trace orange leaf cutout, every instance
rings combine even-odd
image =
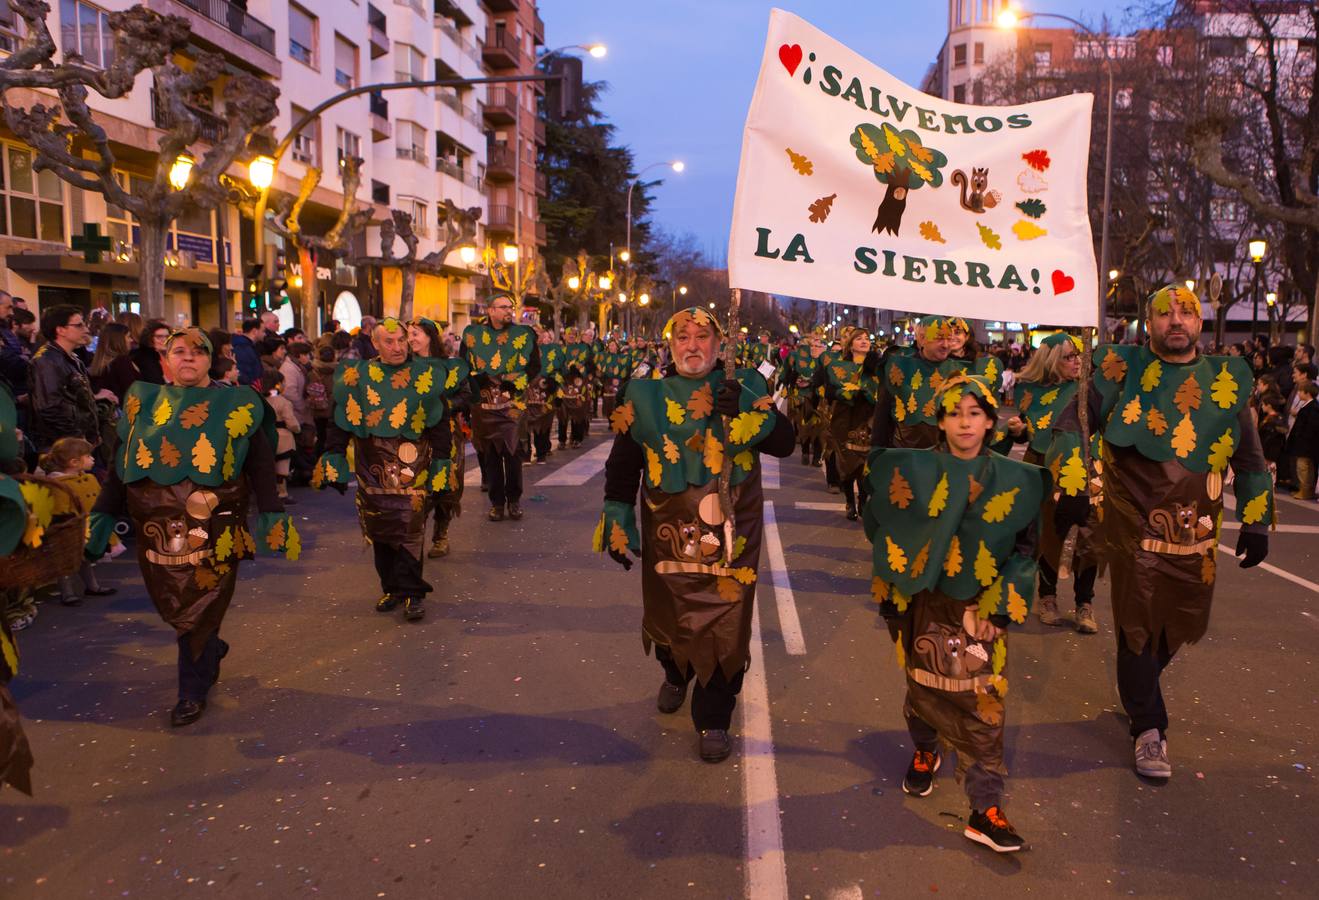
[[[692,420],[698,420],[706,418],[713,410],[714,401],[712,389],[709,383],[705,383],[692,393],[687,402],[687,411]]]
[[[189,429],[200,426],[207,421],[209,414],[209,401],[202,401],[186,407],[180,415],[179,421],[182,428]]]
[[[890,503],[901,509],[906,509],[914,497],[912,490],[908,481],[896,467],[893,471],[889,486],[888,493]]]

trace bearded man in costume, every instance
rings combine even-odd
[[[719,763],[732,752],[728,729],[749,658],[750,631],[763,523],[760,453],[786,458],[796,446],[791,424],[774,409],[764,377],[753,370],[740,370],[730,382],[719,365],[720,325],[706,310],[696,307],[677,312],[667,325],[674,362],[662,379],[632,379],[611,421],[616,436],[606,467],[605,505],[593,546],[630,570],[629,552],[642,558],[643,644],[648,653],[652,645],[666,675],[656,702],[660,712],[675,713],[685,700],[689,682],[696,680],[691,710],[698,737],[700,759]],[[733,460],[729,486],[731,510],[722,508],[718,487],[726,458]],[[639,488],[643,502],[639,531],[635,507]]]
[[[213,382],[209,375],[213,347],[205,332],[191,328],[169,335],[165,357],[173,384],[134,383],[125,395],[115,462],[93,510],[87,553],[91,559],[101,556],[116,517],[126,512],[135,526],[137,554],[146,588],[160,616],[178,632],[178,700],[169,719],[176,728],[196,721],[206,709],[208,692],[218,679],[221,661],[230,645],[220,638],[220,630],[236,586],[239,561],[255,556],[256,540],[248,528],[248,502],[254,494],[260,514],[257,532],[269,550],[297,559],[301,551],[300,537],[278,496],[275,471],[275,415],[254,389]]]
[[[1235,476],[1236,517],[1242,525],[1236,551],[1244,569],[1259,564],[1268,554],[1268,529],[1274,521],[1273,483],[1249,405],[1253,375],[1244,358],[1201,356],[1197,343],[1204,323],[1198,296],[1183,286],[1169,285],[1148,298],[1149,345],[1102,345],[1095,350],[1096,367],[1087,397],[1089,423],[1102,438],[1101,501],[1103,550],[1111,569],[1119,694],[1130,721],[1136,772],[1145,777],[1166,779],[1173,773],[1167,752],[1168,717],[1159,678],[1182,644],[1197,642],[1207,631],[1214,589],[1223,505],[1224,472],[1230,464]],[[1083,463],[1076,401],[1061,418],[1047,457],[1061,491],[1054,522],[1058,532],[1087,523],[1091,510],[1090,474]]]
[[[350,441],[354,452],[353,470],[357,480],[356,504],[364,537],[371,543],[382,595],[374,608],[384,614],[402,605],[406,621],[419,621],[424,615],[424,598],[433,588],[423,577],[425,531],[432,495],[453,489],[455,479],[448,397],[460,393],[469,374],[464,360],[409,355],[408,330],[397,319],[388,318],[376,326],[371,337],[376,359],[343,361],[336,372],[333,390],[334,415],[327,429],[326,448],[313,473],[312,486],[345,492],[349,466],[346,455]]]
[[[492,521],[522,518],[521,497],[523,492],[522,455],[520,451],[521,421],[527,410],[526,394],[531,380],[540,373],[540,357],[536,334],[530,326],[514,323],[513,299],[506,295],[497,295],[488,304],[488,323],[472,323],[464,330],[461,352],[470,369],[477,395],[472,410],[473,441],[484,461],[491,507],[487,517]]]

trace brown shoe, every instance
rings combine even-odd
[[[447,535],[442,533],[435,537],[431,547],[427,554],[428,558],[436,559],[447,556],[449,552],[449,543]]]
[[[1093,611],[1093,607],[1091,603],[1082,603],[1076,608],[1075,622],[1076,630],[1082,634],[1096,634],[1098,631],[1098,626]]]
[[[515,520],[521,520],[523,517],[523,512],[519,504],[511,501],[507,506],[507,514],[510,519]]]
[[[1066,620],[1059,614],[1056,597],[1052,596],[1046,596],[1041,598],[1039,613],[1039,617],[1042,624],[1053,626],[1060,626],[1068,624]]]
[[[505,518],[503,506],[492,506],[488,513],[488,519],[491,521],[501,521]]]

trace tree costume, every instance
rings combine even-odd
[[[739,413],[726,433],[715,403],[725,377],[718,367],[704,378],[688,378],[672,372],[664,378],[631,380],[610,422],[616,436],[606,468],[605,502],[593,548],[619,557],[629,551],[641,554],[643,607],[642,644],[648,654],[653,644],[669,683],[684,685],[694,676],[698,684],[691,711],[698,730],[727,729],[748,660],[751,621],[763,524],[759,453],[787,456],[795,445],[790,424],[774,411],[763,376],[751,370],[737,371]],[[734,514],[730,523],[721,511],[717,484],[726,454],[732,454],[731,496]],[[707,311],[693,307],[675,314],[664,331],[675,334],[689,320],[719,328]],[[640,532],[635,509],[638,487],[642,498]]]
[[[560,446],[569,443],[573,447],[579,446],[587,435],[595,398],[593,382],[596,374],[597,356],[595,349],[591,343],[580,341],[565,346],[566,361],[561,385],[559,437]]]
[[[1004,699],[1007,693],[1007,625],[1025,623],[1033,593],[1036,568],[1034,538],[1040,505],[1050,486],[1048,471],[984,450],[974,459],[962,460],[941,447],[937,450],[875,448],[869,460],[871,498],[863,514],[866,532],[874,547],[872,593],[887,621],[908,680],[904,712],[917,751],[937,754],[942,743],[958,752],[957,778],[963,783],[973,809],[982,812],[1002,805],[1004,767]],[[969,390],[993,405],[993,389],[982,379],[960,376],[947,381],[938,401],[953,410]]]
[[[866,486],[861,477],[871,445],[871,430],[879,389],[878,380],[874,372],[879,357],[869,354],[864,362],[856,363],[849,354],[832,357],[826,365],[818,366],[813,379],[824,390],[819,412],[824,425],[823,437],[824,453],[832,459],[833,473],[845,496],[849,518],[857,518],[858,500],[863,507],[866,501]],[[843,332],[843,345],[848,346],[860,329],[846,328]]]
[[[159,614],[179,635],[179,700],[203,707],[229,646],[218,634],[234,593],[240,561],[255,557],[257,535],[270,550],[296,560],[301,552],[301,537],[278,497],[275,476],[275,416],[261,396],[248,386],[233,387],[214,382],[205,388],[161,385],[138,381],[125,394],[115,464],[92,513],[87,553],[92,559],[101,556],[115,518],[125,513],[135,526],[137,555],[146,589]],[[210,353],[209,340],[195,328],[172,335],[169,341],[186,340]],[[248,528],[249,501],[254,494],[260,514],[256,537]]]
[[[7,685],[18,673],[19,653],[7,620],[0,615],[0,786],[6,783],[28,795],[32,794],[30,771],[34,763],[30,746],[23,729],[19,711]],[[29,546],[35,546],[29,527],[29,508],[19,482],[0,473],[0,557],[13,553],[26,536]],[[0,465],[21,468],[19,443],[16,432],[16,407],[8,389],[0,384]]]
[[[1236,517],[1242,524],[1241,546],[1264,544],[1261,555],[1245,560],[1253,566],[1267,551],[1267,529],[1274,521],[1273,484],[1249,407],[1253,374],[1244,358],[1196,356],[1189,364],[1164,361],[1147,346],[1103,345],[1095,351],[1096,366],[1088,403],[1091,425],[1102,436],[1100,518],[1103,551],[1111,570],[1114,620],[1118,636],[1118,686],[1135,737],[1153,729],[1165,734],[1168,720],[1157,677],[1183,643],[1198,641],[1207,631],[1213,594],[1223,506],[1223,474],[1230,464],[1235,474]],[[1089,481],[1082,458],[1075,400],[1061,417],[1047,458],[1061,492],[1083,506]],[[1161,288],[1150,301],[1157,312],[1162,304],[1177,303],[1199,316],[1199,299],[1184,287]]]
[[[336,372],[333,391],[335,415],[327,430],[326,448],[313,473],[312,486],[321,489],[330,485],[341,491],[348,478],[347,448],[352,443],[357,484],[356,504],[364,537],[372,544],[376,569],[384,595],[376,607],[384,613],[404,602],[409,613],[420,613],[420,602],[433,588],[422,576],[425,527],[431,496],[454,490],[453,424],[446,399],[462,390],[468,375],[467,363],[458,359],[414,357],[394,366],[380,360],[344,360]]]
[[[818,464],[822,451],[820,419],[818,413],[819,396],[812,388],[812,381],[825,353],[817,357],[812,356],[809,342],[804,340],[797,344],[793,351],[782,363],[777,380],[784,390],[788,405],[788,417],[794,426],[802,449],[803,463]]]
[[[619,390],[623,383],[630,375],[635,366],[644,356],[644,350],[625,347],[619,350],[610,351],[606,349],[598,358],[597,369],[599,375],[602,401],[602,413],[605,418],[610,418],[616,406]]]
[[[540,355],[535,331],[528,326],[512,323],[499,330],[486,323],[472,323],[464,331],[462,342],[463,358],[469,366],[475,387],[472,414],[473,439],[486,471],[493,518],[497,509],[501,519],[506,505],[517,511],[522,492],[522,459],[519,448],[521,420],[527,409],[527,392],[530,382],[540,371]]]
[[[528,384],[526,413],[523,418],[524,440],[531,443],[538,461],[546,461],[551,451],[550,431],[553,425],[560,393],[566,354],[562,344],[552,342],[540,345],[541,370]]]

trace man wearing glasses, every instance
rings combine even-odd
[[[90,335],[83,312],[77,307],[62,305],[50,308],[41,319],[41,330],[47,341],[33,356],[28,376],[28,386],[32,409],[29,431],[39,451],[45,451],[60,437],[81,437],[96,445],[101,443],[95,403],[87,372],[76,351],[90,344]]]

